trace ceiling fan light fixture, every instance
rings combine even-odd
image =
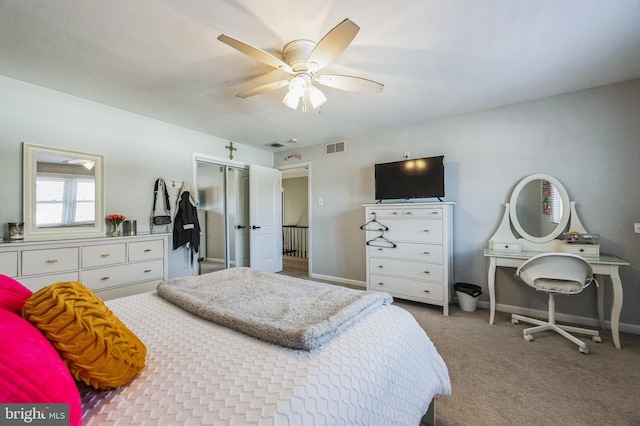
[[[288,107],[292,109],[297,109],[299,104],[300,98],[300,96],[293,93],[294,92],[288,91],[283,100],[283,103]]]
[[[326,96],[320,90],[314,86],[310,86],[308,90],[309,99],[314,110],[318,108],[326,102],[327,100]]]
[[[305,80],[300,76],[296,76],[290,81],[289,86],[289,92],[298,97],[302,96],[307,87],[307,84]]]

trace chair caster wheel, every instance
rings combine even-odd
[[[589,349],[585,347],[586,348],[580,347],[578,347],[580,353],[585,354],[585,355],[589,354]]]
[[[525,340],[531,342],[533,340],[533,336],[528,334],[524,334],[523,337]]]
[[[511,319],[512,324],[519,324],[519,321],[516,319]]]
[[[601,343],[601,341],[602,341],[600,336],[594,336],[593,335],[592,340],[597,343]]]

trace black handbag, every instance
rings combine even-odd
[[[171,224],[172,220],[170,214],[170,204],[168,192],[165,183],[163,179],[160,178],[155,181],[154,188],[154,196],[152,216],[152,225],[166,225]],[[165,215],[156,215],[156,204],[158,191],[163,191],[164,193]]]

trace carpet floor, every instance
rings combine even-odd
[[[522,330],[530,325],[522,323],[515,325],[511,323],[509,314],[497,312],[495,325],[488,325],[489,311],[484,309],[466,313],[453,304],[448,317],[442,316],[442,308],[396,299],[394,303],[412,313],[428,334],[448,366],[452,387],[452,395],[436,399],[436,424],[447,426],[488,425],[640,425],[640,335],[621,333],[621,351],[613,346],[610,330],[601,330],[602,343],[595,343],[585,336],[590,355],[581,354],[573,343],[552,332],[538,333],[530,343],[522,339]]]

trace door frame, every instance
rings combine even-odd
[[[308,223],[308,274],[310,278],[312,275],[312,265],[313,261],[312,258],[313,254],[312,219],[313,218],[312,209],[313,205],[311,173],[311,162],[302,162],[298,163],[279,166],[277,170],[306,169],[307,171],[307,181],[308,215],[307,221]]]

